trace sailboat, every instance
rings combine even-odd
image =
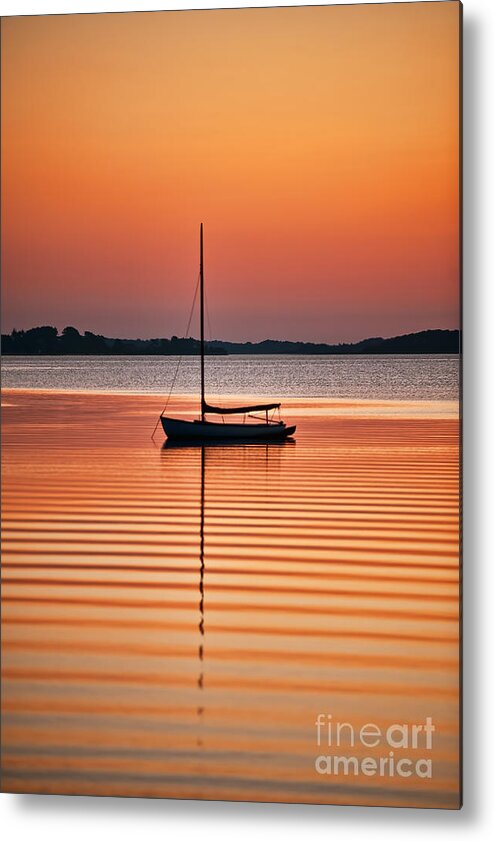
[[[168,439],[194,443],[214,441],[246,443],[260,441],[280,441],[294,434],[296,427],[286,425],[279,416],[281,402],[234,407],[213,406],[207,403],[205,395],[205,351],[204,328],[204,270],[203,247],[203,223],[200,227],[200,367],[201,391],[200,418],[190,421],[170,417],[162,413],[160,418],[164,432]],[[224,416],[243,415],[243,420],[236,422],[225,421]],[[218,415],[223,416],[222,422],[208,420],[207,415]],[[259,418],[251,415],[255,412],[262,412],[265,417],[259,422]],[[248,421],[247,417],[253,417],[255,422]],[[279,415],[276,419],[272,415],[277,411]]]

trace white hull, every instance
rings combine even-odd
[[[187,421],[161,416],[161,422],[167,438],[175,440],[210,441],[214,440],[221,441],[236,441],[241,442],[256,441],[283,440],[295,432],[296,426],[287,427],[283,422],[266,424],[236,423],[217,423],[205,421]]]

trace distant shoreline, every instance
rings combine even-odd
[[[67,326],[60,335],[55,327],[43,326],[24,331],[14,331],[8,335],[2,335],[2,355],[8,356],[195,356],[200,354],[200,342],[193,338],[181,338],[174,336],[170,339],[115,339],[97,335],[87,331],[82,335],[74,328]],[[329,344],[325,343],[299,342],[269,339],[256,343],[213,340],[206,343],[206,354],[214,356],[239,355],[387,355],[456,354],[460,352],[460,330],[437,330],[422,331],[389,338],[375,337],[352,343]]]

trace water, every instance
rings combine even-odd
[[[161,396],[27,391],[9,391],[3,408],[2,769],[4,791],[437,807],[456,807],[459,795],[458,536],[458,418],[431,413],[427,400],[418,409],[404,400],[400,416],[383,415],[382,404],[368,403],[357,416],[348,404],[343,416],[322,400],[287,400],[287,418],[296,412],[296,443],[227,447],[169,448],[149,437],[162,403]],[[315,770],[315,757],[330,750],[318,747],[314,723],[321,712],[358,729],[368,721],[385,730],[391,723],[422,724],[429,715],[434,721],[433,778],[353,775],[321,776]],[[73,371],[100,370],[100,386],[110,371],[162,369],[168,361],[57,360],[49,375],[81,387]],[[398,365],[410,372],[415,362],[314,360],[314,370],[389,370]],[[338,755],[387,757],[389,748],[352,746],[346,741]],[[419,750],[395,749],[396,758],[428,755],[422,743]],[[241,371],[260,359],[217,362]],[[178,411],[190,414],[196,399],[177,398]],[[451,361],[421,361],[419,366],[447,370]],[[277,358],[272,364],[288,370],[293,362]],[[307,360],[296,360],[295,365],[307,370]]]
[[[457,400],[459,385],[459,358],[453,355],[379,356],[232,355],[223,357],[207,357],[206,362],[206,385],[208,395],[255,395],[283,399],[290,397],[319,397],[349,399],[392,400]],[[168,394],[179,362],[177,357],[132,357],[4,357],[2,364],[3,385],[7,388],[70,390],[86,390]],[[195,394],[199,389],[199,357],[183,357],[174,386],[174,393]]]

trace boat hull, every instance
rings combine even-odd
[[[234,441],[240,443],[256,441],[280,441],[295,433],[296,426],[286,426],[283,422],[266,424],[234,423],[217,423],[206,421],[188,421],[162,416],[161,421],[164,432],[168,439],[186,441]]]

